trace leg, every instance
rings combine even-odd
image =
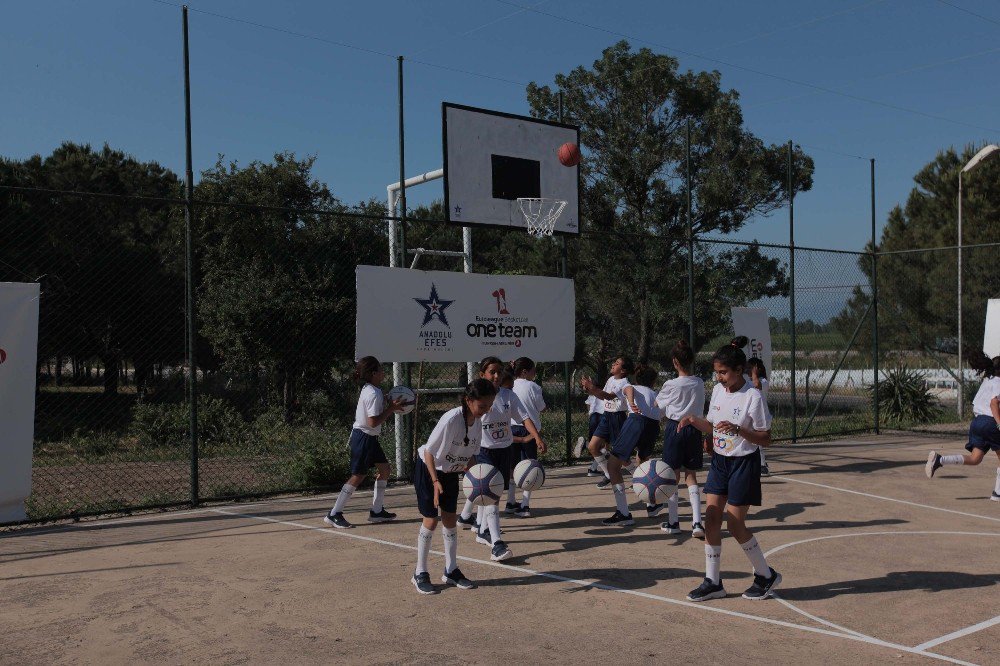
[[[366,474],[353,474],[343,485],[338,495],[334,505],[331,509],[328,515],[324,518],[324,522],[338,528],[349,528],[353,526],[343,517],[343,511],[346,505],[358,487],[364,480]]]
[[[373,502],[370,517],[371,522],[382,522],[393,519],[397,516],[384,510],[384,497],[388,479],[391,473],[391,469],[388,462],[381,462],[376,464],[376,468],[377,472],[373,496]]]
[[[746,518],[750,505],[735,506],[727,504],[725,510],[729,531],[737,540],[753,567],[754,573],[754,582],[743,594],[744,598],[754,600],[762,600],[771,596],[773,591],[781,582],[781,576],[768,565],[762,550],[754,535],[746,526]]]

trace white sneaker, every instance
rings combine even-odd
[[[580,458],[582,455],[583,449],[586,443],[586,442],[584,437],[579,437],[576,442],[573,453],[575,458]]]
[[[692,537],[700,539],[705,539],[705,532],[702,525],[699,521],[698,523],[692,523]]]
[[[941,460],[941,456],[937,452],[932,450],[928,455],[927,461],[925,465],[925,473],[928,478],[932,478],[937,470],[942,467]]]
[[[1000,502],[1000,494],[994,491],[991,494],[990,500],[996,502]]]

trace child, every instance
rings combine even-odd
[[[767,407],[769,388],[770,388],[765,365],[759,357],[754,356],[748,359],[747,364],[749,371],[749,377],[753,386],[760,391]],[[766,477],[770,475],[769,469],[766,460],[765,451],[762,447],[760,450],[761,458],[761,476]]]
[[[656,397],[656,404],[664,410],[666,421],[664,433],[663,461],[677,473],[680,482],[680,472],[684,471],[692,512],[692,537],[703,539],[705,535],[702,518],[697,472],[703,468],[703,456],[702,435],[692,424],[678,430],[678,422],[687,415],[700,416],[704,413],[705,399],[705,384],[699,377],[692,377],[695,353],[686,341],[680,339],[674,346],[671,352],[672,364],[679,377],[665,382]],[[661,524],[661,530],[670,534],[680,534],[677,493],[668,500],[668,521]]]
[[[537,373],[534,361],[527,357],[520,357],[511,364],[514,380],[513,391],[519,399],[535,427],[537,435],[542,429],[540,414],[547,408],[541,387],[533,381]],[[524,426],[523,421],[512,418],[511,422],[514,448],[511,463],[512,467],[522,460],[538,458],[538,453],[545,453],[545,446],[541,439],[535,439]],[[505,512],[524,518],[530,517],[530,491],[523,491],[521,503],[515,501],[515,484],[509,484]]]
[[[588,434],[586,438],[580,437],[577,443],[577,449],[574,455],[578,458],[581,457],[584,449],[593,436],[600,423],[604,410],[604,406],[603,401],[592,395],[588,395],[586,402],[589,411],[588,418]],[[592,458],[587,471],[587,477],[604,476],[599,467],[596,460]]]
[[[706,576],[702,584],[688,594],[687,600],[699,602],[726,596],[720,573],[722,517],[725,512],[729,531],[741,546],[753,566],[755,583],[742,594],[745,599],[760,600],[768,598],[781,581],[781,575],[768,566],[761,547],[746,525],[746,517],[750,506],[759,506],[761,502],[760,462],[759,447],[770,444],[770,418],[761,395],[744,377],[747,361],[742,349],[749,340],[742,335],[717,351],[712,360],[717,383],[713,390],[707,419],[691,415],[685,416],[678,424],[678,431],[691,424],[704,433],[712,435],[714,453],[705,489],[706,495]]]
[[[930,452],[924,469],[928,478],[932,478],[937,470],[944,465],[979,465],[990,449],[1000,458],[1000,356],[990,359],[981,351],[971,353],[968,359],[970,367],[983,377],[983,381],[973,401],[973,417],[969,430],[969,440],[965,447],[971,455],[960,454],[941,456],[935,451]],[[998,466],[996,481],[990,500],[1000,502],[1000,466]]]
[[[648,459],[659,433],[659,422],[662,417],[662,413],[655,403],[656,395],[652,387],[657,377],[656,369],[640,366],[636,373],[636,383],[627,385],[623,389],[626,404],[630,410],[616,438],[611,450],[612,455],[607,462],[609,476],[612,482],[616,506],[616,512],[601,523],[608,526],[630,526],[635,524],[628,507],[622,472],[623,465],[630,460],[633,453],[638,450],[640,460]],[[662,508],[662,504],[647,504],[647,515],[656,516]]]
[[[342,529],[354,527],[344,518],[343,509],[372,466],[376,466],[377,472],[375,484],[373,504],[368,517],[369,522],[380,523],[396,519],[396,514],[386,511],[383,504],[385,490],[390,473],[389,463],[378,441],[382,425],[394,413],[401,412],[407,404],[403,398],[387,403],[380,385],[384,379],[384,371],[376,357],[366,356],[358,361],[353,378],[363,385],[357,406],[355,419],[349,442],[351,454],[350,472],[352,476],[344,484],[333,507],[324,519],[326,524]]]
[[[492,382],[479,378],[467,385],[460,407],[454,408],[442,415],[425,444],[419,448],[414,477],[414,486],[417,496],[419,512],[423,517],[417,540],[417,565],[411,581],[420,594],[434,594],[438,591],[431,582],[426,563],[432,537],[440,516],[445,547],[445,567],[442,582],[463,589],[472,589],[475,585],[464,576],[457,566],[457,540],[456,515],[459,486],[459,474],[475,464],[476,456],[479,451],[483,434],[481,419],[492,407],[496,391]]]
[[[612,483],[609,475],[607,450],[611,449],[628,414],[623,390],[629,383],[627,378],[636,369],[630,358],[621,355],[611,365],[611,374],[606,383],[603,390],[598,388],[589,377],[582,377],[581,387],[588,393],[603,401],[604,410],[599,424],[588,444],[588,449],[605,478],[597,484],[598,488],[608,488]]]

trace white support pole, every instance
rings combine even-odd
[[[467,274],[472,272],[472,229],[467,226],[462,227],[463,249],[463,272]],[[474,377],[474,364],[468,361],[466,365],[468,381],[472,381]]]

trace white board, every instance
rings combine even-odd
[[[743,350],[748,358],[755,357],[761,358],[769,375],[773,372],[772,357],[772,347],[767,310],[762,308],[753,308],[733,307],[731,311],[735,335],[738,336],[743,335],[749,339],[749,343]]]
[[[984,336],[983,349],[987,356],[991,359],[1000,355],[1000,299],[989,299],[987,305],[986,319]]]

